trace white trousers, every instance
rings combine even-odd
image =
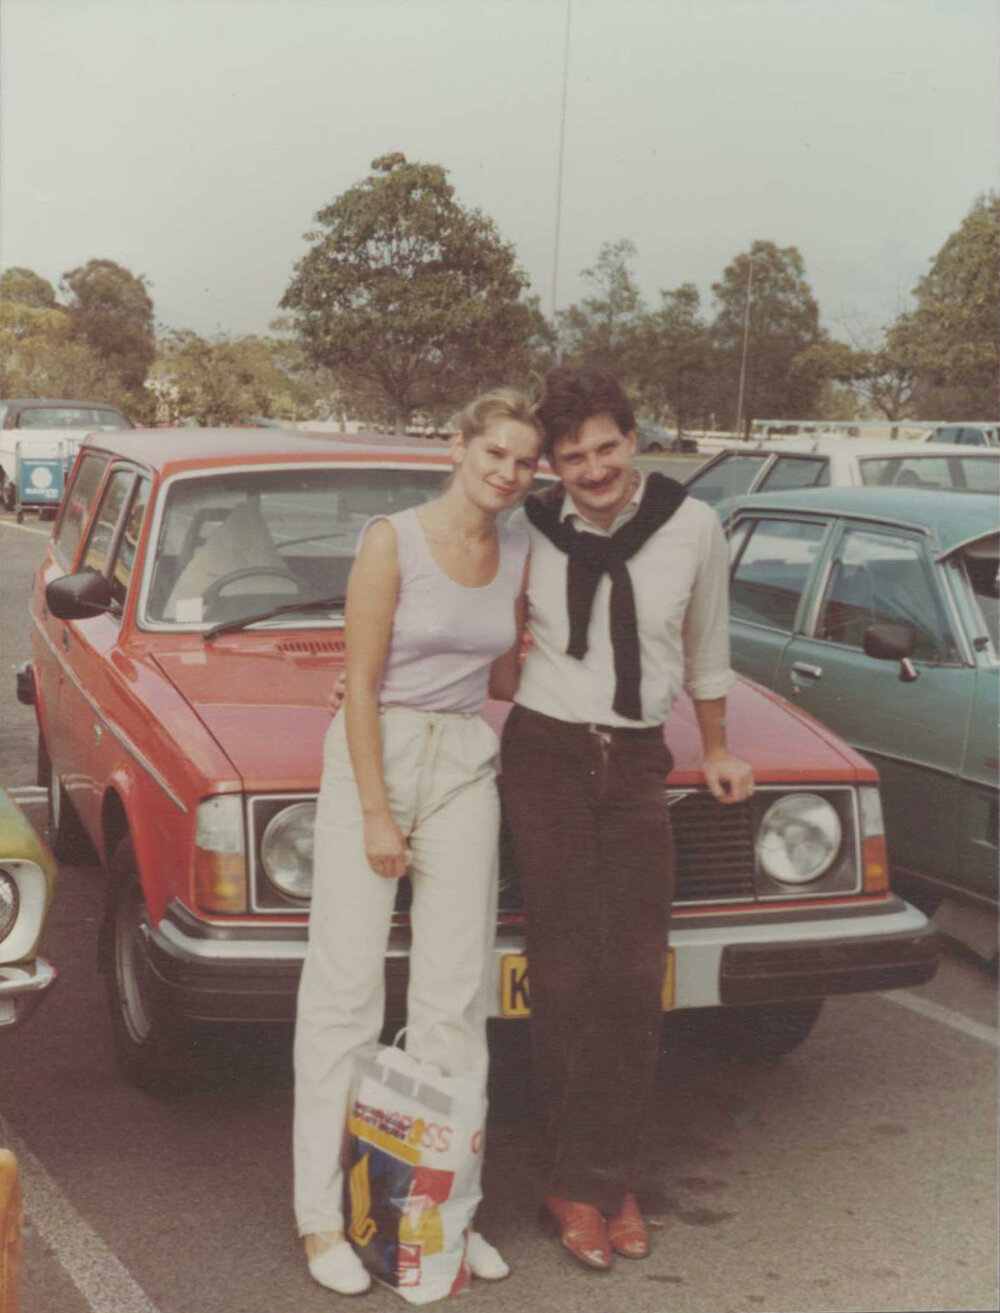
[[[479,1072],[485,1084],[488,1061],[486,976],[495,937],[498,860],[499,800],[495,774],[498,743],[492,728],[477,714],[427,712],[397,706],[380,712],[384,770],[392,812],[407,840],[413,896],[406,1051],[452,1075]],[[371,871],[365,856],[362,816],[347,747],[343,713],[335,717],[327,735],[316,821],[314,876],[307,952],[299,990],[294,1051],[295,1082],[294,1135],[295,1209],[299,1235],[343,1229],[341,1147],[358,1061],[375,1051],[385,1015],[384,959],[398,884]]]

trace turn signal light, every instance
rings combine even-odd
[[[887,892],[889,888],[889,866],[880,796],[878,788],[866,787],[858,790],[860,819],[862,862],[862,887],[866,893],[878,893]]]
[[[238,795],[221,795],[204,800],[198,807],[193,866],[196,903],[202,910],[227,913],[247,911],[248,896],[242,801]]]

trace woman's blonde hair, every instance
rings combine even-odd
[[[450,420],[448,426],[451,432],[459,434],[465,442],[482,434],[493,421],[499,419],[509,419],[532,427],[538,433],[540,444],[544,437],[544,431],[536,415],[532,399],[517,389],[510,387],[498,387],[478,396]]]

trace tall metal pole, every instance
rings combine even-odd
[[[753,275],[753,260],[752,253],[748,256],[748,275],[746,301],[744,319],[741,363],[739,380],[738,403],[736,430],[738,437],[742,435],[746,369],[748,345],[750,311],[752,295]]]
[[[554,241],[551,275],[550,306],[550,316],[554,327],[557,302],[562,197],[563,169],[565,142],[567,95],[570,43],[572,0],[566,0],[566,9],[564,47],[564,57],[561,104],[559,146],[557,168]]]

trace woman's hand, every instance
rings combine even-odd
[[[345,697],[347,684],[346,673],[343,669],[335,679],[328,698],[328,709],[331,716],[335,716],[340,709]]]
[[[387,812],[364,817],[364,829],[365,851],[370,868],[378,875],[387,879],[401,879],[407,872],[408,854],[404,837],[394,818]]]

